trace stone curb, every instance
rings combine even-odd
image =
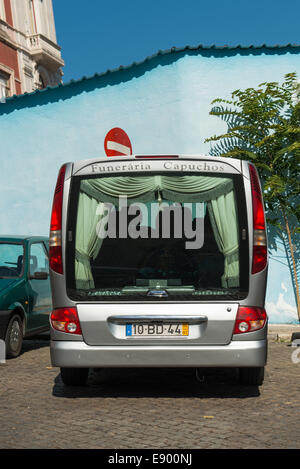
[[[269,324],[268,327],[268,339],[273,341],[284,342],[291,342],[291,338],[293,333],[298,332],[296,333],[300,333],[300,323],[299,325],[295,324]]]

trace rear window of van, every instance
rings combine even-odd
[[[192,301],[238,299],[246,297],[248,290],[249,255],[247,215],[243,179],[241,175],[218,176],[207,174],[160,173],[143,175],[98,176],[73,177],[69,202],[68,231],[73,233],[67,249],[67,294],[73,299],[83,299],[87,301],[161,301]],[[161,295],[152,295],[153,291],[162,291]]]

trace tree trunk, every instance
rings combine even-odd
[[[296,296],[296,301],[298,317],[298,318],[300,322],[300,298],[299,285],[297,275],[296,263],[294,253],[294,248],[292,242],[291,234],[287,215],[283,207],[281,205],[281,208],[285,224],[286,232],[287,232],[290,251],[292,260],[293,268],[293,275],[295,284]]]

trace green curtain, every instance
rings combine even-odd
[[[214,235],[219,249],[225,256],[224,274],[222,278],[223,287],[237,286],[239,281],[238,242],[238,232],[236,208],[232,180],[228,178],[189,175],[183,176],[149,175],[151,176],[123,177],[105,177],[81,180],[76,233],[76,265],[75,269],[76,287],[80,289],[94,288],[94,284],[89,260],[97,257],[103,241],[100,234],[107,220],[104,210],[104,202],[109,202],[118,207],[120,196],[127,196],[129,203],[154,201],[158,192],[162,198],[175,202],[207,202]]]
[[[214,234],[219,249],[224,255],[224,273],[222,277],[222,285],[224,288],[229,287],[235,287],[239,286],[239,254],[237,217],[235,203],[234,193],[232,191],[227,194],[219,196],[219,197],[208,202],[208,209]]]
[[[155,193],[159,190],[163,198],[176,202],[202,202],[210,200],[226,193],[233,189],[233,185],[232,180],[228,178],[222,178],[202,176],[170,176],[158,175],[156,176],[118,177],[104,177],[96,179],[89,179],[81,182],[81,191],[100,201],[110,202],[117,206],[119,196],[125,196],[132,202],[147,202],[155,199]]]
[[[89,196],[83,192],[80,192],[77,216],[76,235],[75,266],[76,287],[79,289],[90,289],[94,288],[94,282],[91,270],[90,259],[96,259],[104,239],[98,236],[101,227],[101,221],[105,215],[103,208],[104,208],[104,204],[100,204],[96,199]]]

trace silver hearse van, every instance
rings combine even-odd
[[[267,316],[264,308],[267,271],[267,247],[265,217],[260,183],[255,167],[248,162],[232,159],[205,156],[163,155],[133,155],[80,161],[63,165],[59,172],[53,203],[50,234],[50,268],[54,310],[51,315],[51,364],[60,368],[64,385],[82,385],[86,382],[89,368],[116,367],[233,367],[238,370],[240,382],[249,385],[262,385],[267,355]]]

